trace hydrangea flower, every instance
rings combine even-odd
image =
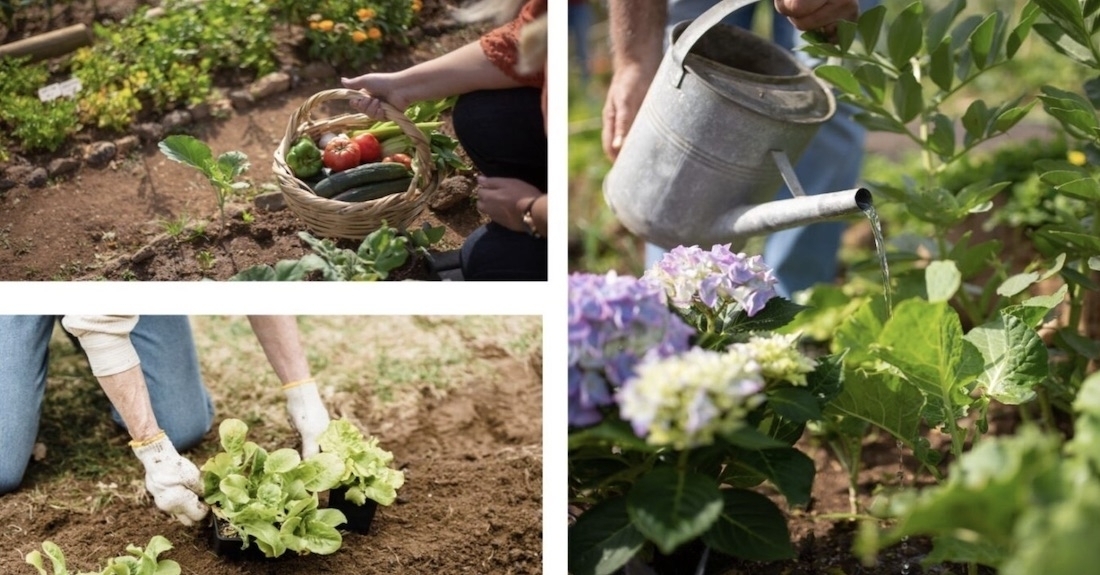
[[[568,386],[569,424],[575,426],[593,425],[603,419],[599,407],[614,404],[612,389],[621,386],[634,372],[635,365],[648,355],[656,358],[665,357],[689,349],[688,340],[694,331],[669,309],[663,291],[658,287],[629,276],[618,276],[614,271],[604,275],[576,273],[569,277],[568,338]]]
[[[731,352],[753,358],[760,366],[762,375],[768,380],[789,382],[794,385],[803,386],[807,384],[806,375],[815,369],[816,363],[799,351],[795,345],[799,334],[773,334],[766,336],[752,336],[748,342],[735,344],[729,348]]]
[[[734,351],[722,352],[694,348],[677,356],[644,363],[637,368],[638,374],[626,383],[617,393],[621,417],[630,422],[635,433],[654,445],[669,445],[679,450],[711,444],[716,435],[734,431],[742,426],[745,415],[763,401],[764,380],[759,365],[751,356]]]
[[[749,316],[753,316],[763,308],[768,300],[776,295],[774,287],[777,281],[771,268],[765,264],[760,256],[748,256],[743,253],[733,253],[727,245],[714,245],[709,252],[697,246],[686,247],[679,246],[666,253],[657,264],[645,272],[643,279],[663,287],[672,305],[681,310],[688,311],[696,301],[716,311],[731,301],[739,305]]]

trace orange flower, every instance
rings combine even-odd
[[[317,30],[319,27],[318,22],[313,21],[309,21],[309,28],[312,30]]]
[[[360,21],[364,21],[372,19],[376,14],[374,10],[369,8],[360,8],[356,14]]]
[[[317,24],[320,31],[327,32],[331,31],[334,27],[334,22],[331,20],[324,20]]]
[[[367,31],[368,37],[372,40],[377,40],[381,38],[382,34],[381,30],[376,27],[372,27]]]
[[[411,5],[413,12],[419,12],[421,11],[422,5],[421,0],[412,0],[412,5]]]
[[[361,30],[356,30],[352,33],[351,37],[354,43],[358,44],[361,43],[367,39],[367,34]]]

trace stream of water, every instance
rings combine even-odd
[[[864,210],[869,219],[874,237],[876,249],[879,260],[883,285],[883,291],[888,317],[891,315],[892,306],[891,285],[885,247],[885,243],[880,220],[876,211],[873,205],[868,205]]]

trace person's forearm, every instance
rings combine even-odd
[[[531,217],[535,229],[542,238],[547,238],[548,228],[547,224],[548,218],[548,198],[545,193],[537,198],[531,206]]]
[[[300,381],[310,378],[310,369],[300,339],[296,318],[292,316],[247,316],[252,328],[269,362],[283,384]]]
[[[644,0],[640,1],[612,0],[609,3],[609,21],[613,68],[617,70],[635,66],[655,71],[662,57],[664,29],[667,22],[667,4],[665,0]]]
[[[131,437],[134,441],[148,440],[159,433],[160,429],[155,416],[146,384],[140,365],[116,374],[98,377],[98,382],[124,422]]]
[[[475,41],[449,53],[395,73],[400,79],[404,98],[410,102],[438,99],[480,90],[515,88],[523,85],[519,81],[508,75],[489,60],[483,51],[479,42]]]

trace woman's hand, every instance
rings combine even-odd
[[[412,103],[401,87],[404,83],[398,73],[371,73],[352,78],[341,78],[342,85],[346,88],[360,91],[364,93],[364,97],[351,99],[349,103],[352,109],[376,119],[384,119],[381,102],[386,102],[402,112]]]
[[[775,9],[783,15],[797,28],[804,31],[816,30],[831,38],[835,36],[838,20],[856,21],[859,14],[859,0],[774,0]]]
[[[527,228],[523,222],[523,209],[532,199],[543,195],[537,188],[519,179],[479,176],[478,181],[478,192],[477,209],[488,216],[496,223],[510,230],[520,232],[528,232]]]

